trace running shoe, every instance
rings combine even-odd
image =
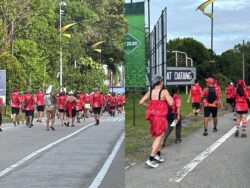
[[[183,141],[181,140],[183,139],[179,138],[175,140],[175,143],[179,143]]]
[[[149,159],[144,163],[150,167],[154,168],[158,168],[159,166],[159,164],[154,161],[150,161]]]
[[[156,155],[155,158],[156,162],[164,162],[164,158],[160,157],[162,156]]]
[[[0,127],[0,132],[2,132],[2,129]]]
[[[241,137],[244,138],[248,137],[247,136],[247,134],[246,133],[242,133]]]
[[[239,130],[236,130],[235,135],[235,137],[238,137],[239,135]]]
[[[214,127],[213,130],[213,132],[217,132],[218,131],[216,127]]]
[[[55,129],[52,125],[50,128],[54,131],[55,131]]]
[[[204,130],[203,136],[207,136],[208,134],[207,130]]]

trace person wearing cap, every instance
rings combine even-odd
[[[24,96],[24,102],[23,100],[24,104],[25,111],[26,121],[26,126],[30,127],[30,129],[33,125],[32,122],[34,114],[34,101],[35,103],[33,95],[31,94],[31,90],[27,90],[25,95]]]
[[[41,124],[42,120],[42,116],[44,109],[44,104],[45,106],[44,99],[45,94],[42,89],[39,89],[35,96],[35,102],[37,106],[38,117],[37,122],[40,122]]]
[[[73,91],[70,91],[68,94],[66,101],[65,107],[66,111],[66,115],[67,119],[65,124],[68,128],[70,123],[69,120],[69,118],[72,118],[71,127],[75,127],[75,125],[74,124],[77,113],[76,109],[76,105],[78,100],[77,99],[74,95]]]
[[[212,113],[212,115],[214,128],[213,127],[213,132],[217,132],[217,125],[218,121],[217,116],[218,105],[220,102],[221,106],[222,110],[223,109],[222,102],[221,104],[220,98],[220,93],[219,88],[214,86],[215,81],[214,80],[213,78],[207,78],[206,81],[207,87],[205,88],[204,89],[202,94],[204,110],[204,131],[203,136],[207,136],[208,134],[207,127],[208,129],[208,119]]]
[[[201,107],[201,100],[202,90],[201,86],[200,86],[198,81],[196,81],[194,85],[191,87],[189,95],[187,102],[189,103],[190,101],[190,97],[192,101],[192,105],[194,116],[195,119],[200,111]]]
[[[50,85],[46,92],[46,95],[44,97],[45,104],[46,118],[46,130],[49,131],[50,129],[54,131],[55,129],[54,127],[56,111],[57,101],[56,95],[60,90],[59,88],[56,92],[52,93],[52,85],[50,88]],[[51,126],[50,124],[51,121]]]
[[[13,93],[12,92],[10,97],[11,101],[11,117],[14,125],[15,127],[18,123],[19,124],[18,118],[19,112],[21,101],[21,100],[18,89],[15,89]]]
[[[2,132],[1,126],[2,122],[2,116],[4,112],[4,104],[3,99],[4,98],[0,97],[0,132]]]
[[[249,97],[247,91],[245,87],[245,83],[244,80],[238,80],[237,87],[234,93],[235,101],[236,120],[236,128],[235,137],[238,137],[240,132],[240,123],[242,120],[242,132],[241,137],[243,138],[247,137],[246,131],[247,125],[247,121],[248,105],[247,101],[250,99],[248,99]]]
[[[161,156],[161,148],[165,137],[165,133],[167,129],[167,119],[166,117],[168,109],[168,106],[173,106],[173,100],[166,89],[164,89],[163,77],[158,75],[155,75],[152,80],[153,85],[153,89],[147,92],[142,98],[139,103],[141,105],[147,109],[146,112],[146,119],[150,121],[150,130],[151,136],[155,138],[154,139],[150,155],[146,163],[149,167],[155,168],[159,167],[159,163],[164,161],[164,160]],[[149,104],[146,102],[149,101]]]
[[[100,93],[98,88],[95,88],[91,98],[92,101],[91,102],[93,109],[94,116],[96,123],[95,125],[99,125],[99,122],[102,105],[102,97],[101,93]]]
[[[226,105],[227,103],[226,109],[228,109],[229,105],[234,113],[234,109],[235,97],[234,99],[235,88],[232,82],[230,83],[229,81],[228,84],[225,90],[226,94]]]

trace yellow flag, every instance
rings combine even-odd
[[[204,15],[205,15],[211,18],[213,17],[213,14],[211,13],[206,13],[204,12],[206,7],[213,3],[215,0],[207,0],[207,1],[200,5],[196,10],[198,10],[198,9],[202,11]]]
[[[64,34],[62,35],[70,39],[71,37],[71,35],[69,34]]]
[[[70,23],[72,24],[65,25],[65,26],[61,28],[61,32],[63,33],[64,32],[70,27],[76,24],[77,23]]]
[[[94,49],[94,51],[96,51],[100,53],[103,51],[100,49]]]
[[[200,5],[197,9],[202,10],[200,11],[204,12],[205,8],[209,5],[215,1],[213,0],[207,0],[207,1]]]
[[[91,48],[95,48],[100,44],[106,41],[100,41],[96,43],[91,46]]]

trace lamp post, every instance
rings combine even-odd
[[[62,6],[66,6],[66,3],[64,2],[60,2],[59,14],[60,30],[60,86],[62,86],[62,76],[63,72],[62,68],[63,64],[62,66],[63,63],[62,54],[62,43],[61,45],[62,33],[61,29],[62,27],[62,12],[63,14]]]

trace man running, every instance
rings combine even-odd
[[[93,110],[94,116],[96,123],[95,125],[99,125],[100,113],[101,113],[102,105],[102,97],[101,93],[100,93],[98,88],[95,88],[91,98],[92,98],[92,99]]]
[[[12,92],[10,99],[11,97],[11,117],[14,125],[15,127],[18,123],[19,124],[18,118],[20,106],[21,99],[19,93],[18,89],[15,89],[13,93]]]
[[[202,90],[201,86],[200,86],[198,81],[196,81],[195,85],[191,87],[190,92],[188,99],[187,103],[188,102],[189,103],[190,101],[190,97],[192,100],[192,105],[194,116],[194,118],[196,118],[201,108],[201,98]]]
[[[110,103],[109,101],[110,109],[110,114],[111,116],[115,116],[115,112],[117,105],[117,99],[115,93],[113,92],[110,98]]]
[[[234,88],[232,81],[230,84],[229,82],[225,90],[226,94],[226,104],[227,104],[226,108],[227,110],[230,105],[231,108],[233,112],[234,110],[234,105],[235,101],[234,97],[235,87]]]
[[[89,113],[91,108],[90,102],[91,103],[89,94],[87,94],[85,100],[85,106],[84,104],[85,112],[85,117],[88,118],[89,117]]]
[[[72,122],[71,127],[75,127],[74,122],[75,122],[76,112],[77,114],[76,110],[76,106],[77,102],[78,101],[76,97],[74,97],[74,95],[72,91],[70,91],[66,100],[66,105],[65,105],[67,117],[67,121],[66,126],[69,127],[69,118],[72,118]]]
[[[207,79],[206,80],[207,86],[203,91],[202,95],[203,99],[204,113],[204,131],[203,136],[207,136],[208,134],[207,127],[208,129],[208,119],[210,116],[210,114],[212,114],[214,127],[213,130],[213,132],[217,132],[217,122],[218,122],[217,118],[217,114],[218,104],[220,101],[220,93],[219,88],[214,86],[215,81],[214,80],[213,78],[209,78]],[[222,108],[224,107],[222,106],[221,106]]]
[[[66,126],[65,118],[66,120],[65,113],[65,105],[67,97],[66,92],[64,91],[62,91],[57,98],[57,108],[59,113],[60,123],[61,121],[61,125],[62,127],[65,123]]]
[[[123,104],[124,100],[123,102],[123,96],[122,96],[119,94],[118,93],[117,100],[117,106],[118,114],[122,113],[123,108]]]
[[[45,95],[42,89],[38,90],[38,91],[35,96],[35,101],[37,106],[38,116],[37,122],[41,122],[40,123],[42,122],[42,114],[44,110],[45,103],[44,102],[44,97]]]
[[[31,128],[33,126],[32,122],[34,114],[34,98],[31,93],[31,90],[27,90],[26,94],[24,96],[24,102],[25,114],[27,122],[26,121],[26,126],[27,126]]]
[[[0,132],[2,132],[1,126],[2,122],[2,116],[4,112],[4,105],[2,97],[0,97]]]

